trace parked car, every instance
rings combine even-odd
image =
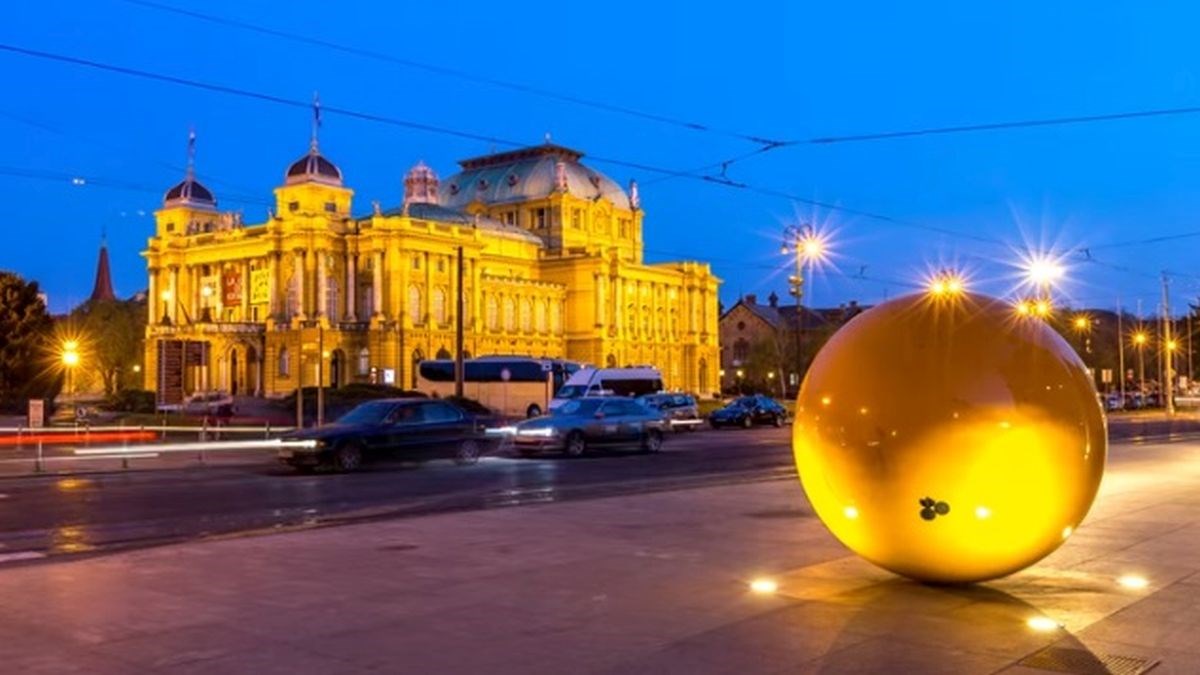
[[[637,400],[648,407],[659,410],[672,430],[679,431],[684,430],[693,431],[705,422],[699,412],[698,406],[695,398],[685,394],[653,394],[640,397]]]
[[[711,413],[709,417],[709,423],[714,428],[730,426],[749,428],[755,425],[769,424],[780,428],[787,421],[788,415],[786,409],[776,401],[766,396],[758,395],[741,397],[736,399],[722,408]]]
[[[664,431],[668,426],[661,413],[645,406],[630,398],[620,397],[588,397],[570,400],[557,407],[553,414],[519,422],[513,429],[513,445],[522,455],[531,455],[547,451],[561,452],[572,457],[582,456],[594,448],[628,446],[637,447],[647,452],[658,452],[662,447]]]
[[[362,403],[330,425],[291,433],[282,437],[283,441],[307,443],[306,445],[290,444],[280,449],[277,455],[280,461],[297,469],[306,470],[324,466],[339,471],[354,471],[365,462],[387,457],[420,461],[438,458],[450,458],[460,465],[474,464],[492,443],[485,431],[491,417],[467,411],[449,401],[421,399],[382,399]]]

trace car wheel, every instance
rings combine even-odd
[[[568,436],[565,443],[565,451],[568,456],[573,457],[581,457],[586,453],[587,449],[586,441],[582,433],[578,431],[573,431]]]
[[[336,471],[343,472],[351,472],[356,470],[361,466],[363,454],[360,446],[352,443],[347,443],[338,447],[334,452],[332,460],[333,467]]]
[[[663,443],[663,436],[661,432],[657,430],[652,429],[647,432],[642,441],[642,451],[649,453],[656,453],[660,451]]]
[[[741,424],[743,428],[748,429],[753,426],[753,421],[750,415],[746,415],[743,419]]]
[[[476,464],[479,460],[481,455],[481,448],[479,442],[474,439],[465,439],[459,443],[453,460],[457,464],[461,466]]]
[[[784,425],[782,416],[778,415],[775,415],[772,420],[773,427],[780,428]]]
[[[535,404],[531,404],[527,409],[526,414],[527,418],[532,418],[541,416],[543,413],[541,407]]]
[[[711,428],[715,429],[719,429],[721,425],[716,421],[714,420],[710,420],[710,424]]]

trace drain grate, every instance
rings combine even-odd
[[[1127,656],[1097,653],[1082,649],[1055,647],[1048,647],[1023,658],[1017,665],[1077,675],[1139,675],[1148,671],[1158,665],[1158,660]]]

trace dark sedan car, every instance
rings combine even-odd
[[[630,398],[620,397],[574,398],[556,409],[553,414],[524,421],[516,425],[513,431],[513,443],[519,454],[530,455],[545,451],[557,451],[573,457],[582,456],[593,448],[623,446],[637,447],[647,452],[658,452],[661,448],[666,421],[658,411],[652,410]]]
[[[489,442],[485,434],[488,417],[467,411],[447,401],[419,399],[382,399],[360,404],[334,423],[320,428],[303,430],[285,436],[282,440],[289,443],[278,452],[279,461],[301,470],[308,470],[323,466],[340,471],[354,471],[365,461],[388,457],[409,460],[424,460],[447,457],[460,464],[471,464],[477,461]]]
[[[768,424],[778,427],[782,426],[787,421],[788,415],[786,409],[776,401],[766,396],[756,395],[738,398],[722,408],[711,413],[709,417],[710,425],[714,428],[730,426],[749,428],[755,425]]]

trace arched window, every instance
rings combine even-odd
[[[298,293],[299,275],[294,273],[287,287],[286,296],[286,309],[288,317],[295,316],[299,311],[299,302]]]
[[[411,321],[414,325],[418,325],[422,323],[421,292],[417,286],[414,285],[409,287],[408,296],[408,310]]]
[[[446,294],[445,290],[439,287],[434,290],[432,298],[433,304],[433,313],[435,322],[439,325],[443,325],[447,323],[447,317]]]
[[[499,311],[497,298],[493,294],[489,294],[486,303],[486,328],[493,331],[498,328],[499,320]]]
[[[340,315],[338,311],[339,305],[339,288],[336,280],[332,278],[327,278],[325,291],[326,295],[326,304],[327,316],[332,320],[338,320]]]
[[[645,305],[641,306],[642,326],[642,337],[651,337],[651,317],[649,308]]]
[[[281,377],[288,377],[290,372],[290,356],[287,347],[281,347],[278,356],[278,375]]]
[[[747,359],[749,354],[749,342],[742,338],[738,338],[733,347],[733,357],[735,365],[739,365]]]
[[[504,331],[511,331],[515,330],[515,301],[510,297],[505,297],[503,306],[504,316]]]
[[[368,348],[363,348],[358,352],[357,369],[359,375],[367,375],[370,371],[370,356]]]
[[[708,386],[708,368],[707,361],[703,358],[699,360],[698,373],[698,384],[697,382],[698,393],[706,393],[704,388]]]
[[[547,306],[548,302],[543,300],[544,301],[537,301],[535,305],[535,321],[537,333],[545,333],[547,329]]]
[[[440,360],[447,360],[452,358],[451,353],[446,349],[442,346],[437,353],[436,358]]]
[[[606,358],[606,368],[615,368],[617,365],[616,356],[610,353]]]
[[[532,331],[533,319],[532,314],[533,312],[530,300],[526,299],[521,301],[520,310],[520,330],[527,333]]]

